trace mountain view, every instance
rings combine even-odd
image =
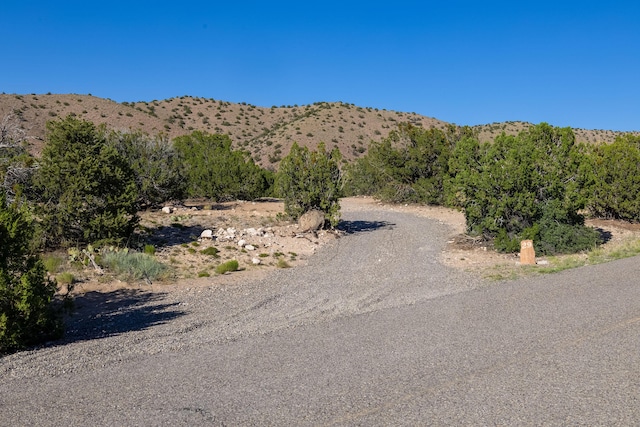
[[[400,122],[408,122],[420,127],[445,129],[450,123],[411,112],[401,112],[355,105],[341,102],[318,102],[308,105],[286,105],[265,107],[190,96],[184,96],[160,100],[118,103],[112,100],[88,95],[62,94],[0,94],[0,117],[12,114],[21,120],[23,128],[32,141],[31,150],[37,156],[44,142],[46,122],[72,115],[117,130],[141,131],[152,135],[163,134],[171,138],[190,133],[196,130],[229,135],[236,149],[248,150],[255,162],[268,169],[276,169],[279,162],[288,152],[294,142],[312,148],[323,141],[329,150],[338,147],[347,162],[365,155],[370,141],[378,141],[386,137]],[[521,120],[472,126],[481,142],[489,141],[502,133],[515,134],[532,125]],[[579,143],[611,142],[623,132],[606,130],[573,129]]]

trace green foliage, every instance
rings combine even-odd
[[[597,217],[621,219],[636,222],[640,220],[640,162],[640,136],[627,135],[617,138],[613,144],[596,146],[589,155],[589,167],[585,169],[585,179],[587,183],[585,188],[588,199],[586,206],[592,214]]]
[[[134,174],[126,159],[121,156],[113,146],[107,143],[104,131],[97,128],[93,123],[68,117],[65,120],[47,123],[48,139],[43,151],[40,167],[35,177],[35,186],[39,196],[38,200],[39,214],[42,220],[45,243],[49,246],[69,246],[100,241],[118,243],[125,241],[132,233],[139,220],[137,216],[137,188]]]
[[[56,288],[55,283],[48,280],[43,262],[29,250],[33,229],[29,214],[15,203],[7,206],[5,193],[0,191],[0,354],[10,352],[60,336],[62,332],[62,324],[59,316],[51,305]]]
[[[63,259],[57,256],[49,256],[45,258],[44,257],[43,262],[46,271],[51,274],[56,273],[63,262]]]
[[[143,253],[147,254],[148,255],[155,255],[156,249],[154,245],[150,244],[146,244],[144,247]]]
[[[449,173],[449,157],[457,141],[472,132],[469,128],[458,129],[452,126],[445,131],[433,128],[428,130],[408,124],[400,124],[397,131],[390,132],[389,137],[379,142],[371,142],[367,155],[353,163],[348,169],[345,186],[347,194],[372,195],[386,201],[395,202],[419,202],[431,204],[443,204],[446,199],[445,186]]]
[[[75,277],[72,273],[66,272],[62,272],[64,273],[60,273],[57,277],[57,282],[61,284],[69,285],[74,283],[75,281]]]
[[[281,161],[276,178],[275,185],[278,196],[284,198],[285,211],[292,219],[296,220],[306,212],[313,209],[317,209],[324,212],[326,220],[334,227],[338,224],[340,213],[339,196],[340,198],[341,173],[339,166],[341,155],[338,149],[334,149],[328,154],[323,143],[319,144],[317,151],[311,151],[307,148],[294,143],[289,154]]]
[[[138,192],[138,204],[142,207],[157,205],[169,200],[178,200],[184,198],[187,183],[182,174],[182,166],[179,156],[170,141],[161,136],[153,138],[140,132],[111,132],[108,136],[108,141],[128,163],[135,175]]]
[[[285,259],[281,258],[279,258],[276,265],[279,268],[290,268],[291,266]]]
[[[200,251],[201,254],[212,256],[217,258],[218,256],[218,249],[215,247],[212,246]]]
[[[253,162],[248,154],[244,152],[231,150],[231,139],[226,135],[209,134],[205,132],[196,131],[191,134],[179,137],[174,140],[174,145],[181,157],[181,162],[183,166],[183,173],[188,182],[187,195],[191,197],[205,197],[218,201],[238,199],[252,200],[267,195],[273,178],[269,172],[262,169]]]
[[[121,276],[126,280],[141,280],[143,279],[149,283],[154,280],[163,276],[167,271],[167,267],[158,261],[152,256],[144,253],[124,251],[106,251],[102,257],[102,264],[112,270],[117,274]]]
[[[239,267],[239,264],[237,260],[231,260],[217,266],[215,270],[217,274],[223,274],[227,272],[230,272],[237,271]]]
[[[583,218],[578,213],[585,203],[581,186],[579,169],[584,157],[583,149],[575,144],[574,133],[568,128],[555,128],[543,123],[515,136],[500,135],[493,144],[480,145],[474,140],[465,138],[455,148],[449,162],[452,177],[448,185],[451,201],[464,208],[468,232],[474,235],[484,235],[495,239],[494,244],[498,250],[513,252],[519,250],[519,240],[532,238],[537,252],[542,253],[573,252],[593,248],[599,241],[598,233],[583,226]]]

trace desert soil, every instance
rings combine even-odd
[[[185,287],[221,285],[261,278],[277,269],[304,265],[319,248],[342,237],[347,231],[342,224],[335,230],[324,230],[317,233],[301,233],[297,224],[283,219],[284,207],[282,201],[269,199],[254,202],[238,201],[214,204],[201,200],[192,200],[180,205],[173,205],[171,214],[158,210],[142,212],[141,225],[146,234],[145,240],[157,246],[156,258],[171,267],[168,276],[150,285],[140,281],[127,281],[109,274],[101,275],[86,269],[78,275],[80,279],[73,289],[74,295],[94,291],[109,292],[119,289],[136,289],[164,292]],[[483,241],[465,236],[465,216],[456,210],[435,206],[386,204],[368,197],[342,198],[342,211],[378,210],[407,213],[433,219],[447,226],[451,235],[440,257],[441,262],[447,266],[488,277],[497,270],[501,271],[500,277],[519,275],[521,271],[518,254],[499,254]],[[640,225],[614,220],[588,220],[586,224],[598,228],[606,238],[605,248],[623,244],[631,240],[640,238]],[[235,238],[200,239],[202,230],[211,229],[214,234],[220,229],[231,229],[235,230]],[[215,266],[232,259],[239,261],[240,271],[220,275],[215,273]],[[218,257],[207,256],[200,252],[212,246],[218,250]],[[248,250],[237,244],[241,239],[256,249]],[[260,235],[251,235],[247,231],[257,230]],[[546,258],[537,259],[548,266]]]

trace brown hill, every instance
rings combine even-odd
[[[45,125],[47,121],[71,115],[118,130],[141,130],[151,135],[164,134],[171,138],[198,130],[229,135],[235,147],[249,151],[254,159],[264,167],[275,168],[281,158],[287,154],[294,141],[312,148],[324,141],[328,149],[339,148],[347,162],[365,154],[370,140],[380,141],[400,122],[410,122],[417,126],[443,128],[447,126],[446,122],[416,114],[362,107],[340,102],[322,102],[301,106],[260,107],[244,103],[237,104],[219,100],[187,96],[147,102],[121,103],[89,95],[63,94],[32,94],[28,95],[0,94],[0,118],[10,113],[18,117],[32,142],[32,151],[37,155],[41,150],[45,135]],[[523,122],[507,122],[482,125],[474,127],[482,141],[491,140],[501,133],[515,134],[531,124]],[[588,142],[610,142],[621,132],[575,129],[577,140]]]

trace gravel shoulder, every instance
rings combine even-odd
[[[86,292],[78,297],[78,311],[70,318],[67,338],[48,346],[0,358],[0,425],[382,425],[419,425],[429,420],[438,425],[553,425],[557,424],[628,425],[640,417],[637,404],[639,367],[637,341],[640,316],[637,258],[559,273],[552,280],[533,277],[507,282],[486,282],[477,274],[444,264],[443,258],[456,227],[446,212],[439,218],[420,216],[411,208],[347,202],[343,204],[343,236],[318,247],[314,256],[292,269],[275,269],[260,277],[226,275],[214,278],[186,279],[177,286],[149,290],[130,288]]]
[[[23,352],[0,359],[0,377],[17,380],[32,377],[65,375],[155,354],[199,347],[206,343],[217,343],[257,334],[266,334],[279,329],[288,328],[405,305],[471,289],[482,284],[477,278],[461,270],[445,266],[440,261],[440,255],[453,229],[442,220],[430,219],[377,204],[347,201],[343,206],[343,237],[330,240],[314,251],[315,255],[293,269],[274,269],[251,276],[251,271],[244,274],[181,280],[177,286],[155,285],[150,289],[130,287],[96,291],[87,290],[76,297],[76,311],[68,320],[68,327],[65,339],[44,348]]]

